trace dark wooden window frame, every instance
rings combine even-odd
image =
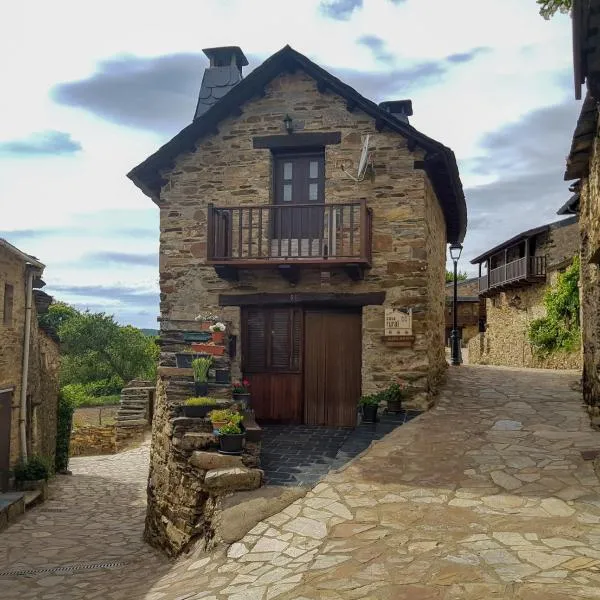
[[[3,308],[3,325],[7,327],[11,327],[13,319],[14,288],[13,285],[7,283],[4,285]]]
[[[302,373],[303,365],[303,310],[299,307],[284,306],[254,307],[242,307],[242,369],[244,373]],[[288,321],[288,367],[273,366],[273,349],[274,337],[272,333],[272,322],[275,311],[287,311],[289,316]],[[248,359],[250,352],[249,313],[253,310],[260,310],[264,316],[263,337],[263,349],[264,355],[260,365],[249,364]],[[295,325],[297,325],[299,334],[295,336]],[[297,356],[297,364],[293,366],[294,356]]]

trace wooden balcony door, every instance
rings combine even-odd
[[[0,394],[0,492],[5,492],[8,488],[8,482],[10,451],[10,446],[12,414],[12,391],[2,391]]]
[[[276,155],[274,163],[274,200],[275,208],[272,218],[272,254],[287,256],[319,255],[323,253],[324,203],[324,153],[315,153]],[[293,243],[280,243],[280,240],[293,241]],[[307,251],[309,246],[313,248],[312,252]]]

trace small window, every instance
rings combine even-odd
[[[12,325],[13,303],[14,294],[14,290],[13,286],[9,284],[5,284],[4,289],[4,301],[3,318],[3,322],[4,326],[10,327]]]
[[[309,178],[314,179],[318,178],[319,174],[318,173],[319,162],[317,161],[310,161],[309,170]]]
[[[309,186],[309,200],[312,201],[317,201],[318,199],[318,184],[316,183],[310,183]]]
[[[292,179],[293,171],[293,163],[291,162],[285,162],[283,166],[283,176],[284,180],[290,180]]]
[[[284,184],[283,189],[283,201],[286,202],[291,202],[292,200],[292,185],[290,184]]]

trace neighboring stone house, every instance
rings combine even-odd
[[[190,519],[172,510],[178,476],[168,456],[174,426],[169,420],[184,397],[175,356],[201,335],[194,318],[201,313],[214,313],[227,323],[230,340],[225,352],[234,379],[242,374],[250,380],[256,420],[338,426],[355,426],[359,396],[380,390],[399,377],[409,380],[414,390],[413,406],[427,408],[444,374],[444,279],[447,243],[463,241],[466,228],[466,207],[455,157],[450,149],[417,131],[407,121],[413,110],[409,100],[374,103],[287,45],[242,79],[246,58],[238,47],[205,50],[211,66],[206,70],[194,121],[127,175],[160,209],[161,352],[153,434],[153,460],[149,490],[150,538],[179,537],[171,552],[184,545]],[[412,334],[384,339],[385,310],[412,310]]]
[[[486,319],[486,306],[485,299],[479,297],[479,279],[476,277],[457,282],[457,319],[459,336],[462,346],[466,346],[470,339],[479,333],[484,331]],[[453,305],[454,285],[453,281],[446,284],[446,305],[445,328],[445,336],[446,344],[450,347],[450,339],[453,326]]]
[[[583,395],[594,420],[600,422],[600,163],[598,103],[600,98],[600,0],[574,0],[572,9],[575,88],[576,99],[582,98],[582,88],[585,83],[587,90],[573,137],[565,174],[565,181],[575,180],[571,187],[574,194],[567,204],[561,208],[562,212],[579,213],[579,225],[581,268],[580,284],[583,356]]]
[[[571,217],[526,231],[490,249],[471,261],[479,266],[479,294],[486,299],[486,331],[471,339],[469,343],[469,362],[476,363],[523,367],[579,369],[581,365],[581,352],[558,353],[542,358],[535,354],[528,339],[528,328],[532,320],[541,317],[545,314],[543,299],[546,291],[556,280],[556,276],[570,265],[579,251],[577,217]]]
[[[26,254],[0,238],[0,490],[8,488],[11,483],[10,472],[25,455],[37,455],[49,458],[53,463],[55,454],[58,393],[59,351],[56,335],[39,327],[37,316],[46,310],[51,300],[49,296],[39,289],[45,285],[41,278],[45,266],[35,258]]]

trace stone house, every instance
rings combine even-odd
[[[52,298],[39,289],[45,285],[41,279],[45,266],[35,258],[19,250],[5,240],[0,238],[0,491],[7,489],[11,484],[10,472],[23,457],[34,455],[46,457],[53,463],[55,454],[57,409],[58,399],[59,349],[56,336],[53,332],[43,330],[38,324],[37,315],[45,312]]]
[[[444,284],[446,244],[463,240],[466,228],[466,205],[453,151],[419,132],[407,122],[413,107],[409,100],[374,103],[287,45],[243,78],[246,57],[238,46],[204,50],[211,63],[205,71],[193,122],[127,175],[160,208],[160,358],[155,411],[146,540],[177,554],[198,531],[207,538],[209,509],[217,476],[202,457],[203,471],[196,456],[191,467],[181,456],[195,444],[210,444],[209,433],[177,418],[177,408],[193,388],[186,369],[175,366],[192,341],[201,341],[210,315],[226,322],[228,338],[217,366],[250,381],[256,420],[336,426],[356,426],[358,397],[384,388],[399,376],[412,383],[414,407],[427,408],[444,374]],[[385,336],[385,315],[391,309],[398,311],[387,315],[408,325],[399,336]],[[226,386],[211,385],[210,394],[226,400],[232,393]],[[244,457],[244,465],[257,464],[252,457]]]
[[[560,211],[579,214],[579,231],[581,266],[580,288],[583,356],[583,395],[593,419],[600,423],[600,149],[598,143],[600,128],[598,113],[598,103],[600,99],[600,32],[598,25],[600,10],[600,0],[574,0],[572,9],[573,27],[575,97],[581,100],[584,83],[587,89],[584,94],[584,100],[574,133],[566,167],[565,181],[574,181],[570,189],[575,193]]]
[[[484,331],[486,319],[486,306],[485,299],[479,297],[479,280],[476,276],[457,283],[457,319],[459,335],[462,346],[466,346],[470,339],[479,333]],[[446,284],[445,340],[447,345],[450,346],[450,339],[453,326],[453,305],[454,283],[450,282]]]
[[[568,267],[578,252],[578,228],[576,215],[523,232],[477,256],[471,262],[479,265],[479,295],[486,299],[486,331],[469,340],[469,362],[520,367],[579,369],[581,365],[581,352],[559,353],[543,358],[535,355],[529,342],[527,332],[531,321],[545,314],[543,299],[546,291],[556,280],[557,275]]]

